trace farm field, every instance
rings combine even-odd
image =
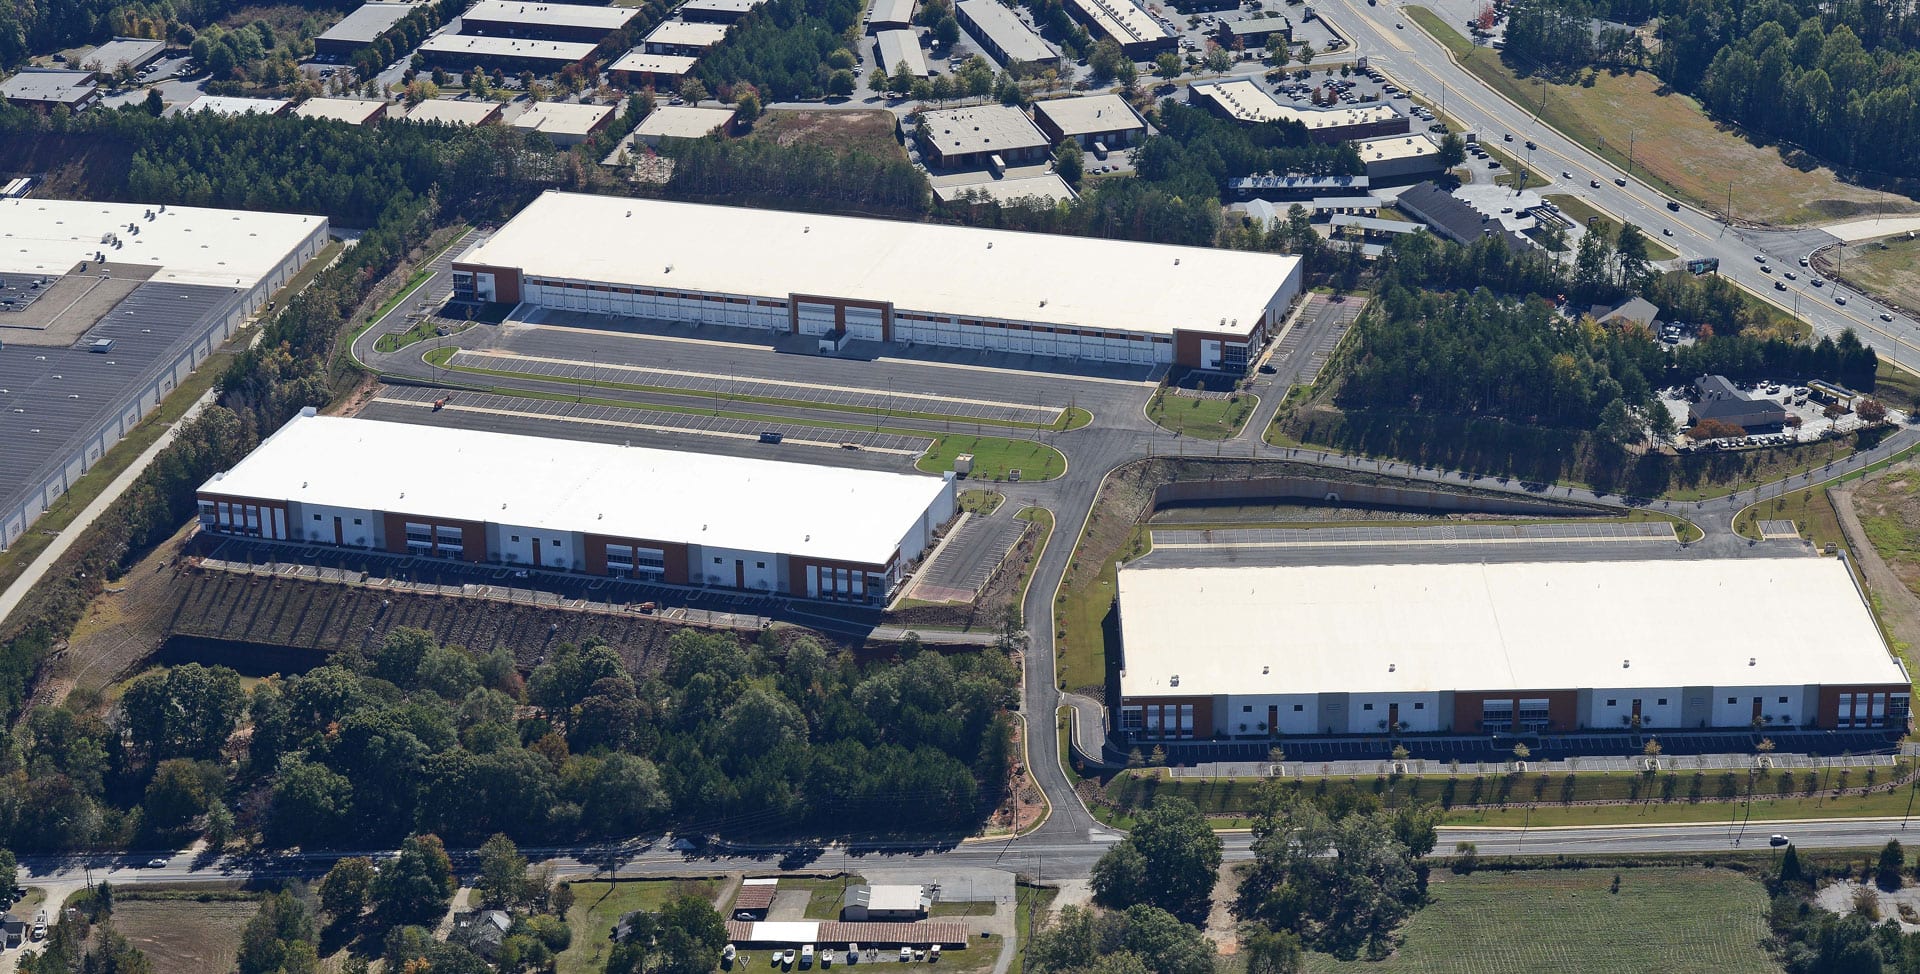
[[[1309,954],[1304,970],[1316,974],[1365,971],[1369,974],[1472,974],[1521,971],[1553,971],[1557,974],[1613,974],[1624,971],[1660,971],[1664,974],[1760,974],[1779,971],[1765,951],[1767,896],[1759,882],[1727,869],[1619,869],[1619,892],[1609,892],[1616,871],[1601,869],[1455,875],[1435,869],[1430,890],[1433,902],[1416,914],[1404,930],[1404,943],[1396,953],[1382,962],[1342,962],[1323,954]]]
[[[200,902],[192,899],[147,900],[125,898],[113,906],[112,926],[146,954],[152,965],[152,974],[204,974],[233,969],[245,924],[258,912],[258,903],[252,900]]]

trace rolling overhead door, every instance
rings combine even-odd
[[[816,302],[800,301],[795,303],[798,325],[798,333],[804,335],[822,335],[834,331],[836,327],[836,317],[834,305]]]
[[[884,327],[883,310],[874,308],[848,307],[844,309],[845,326],[850,337],[863,340],[884,341]]]

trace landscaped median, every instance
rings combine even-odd
[[[427,363],[453,372],[563,383],[598,389],[619,390],[708,399],[730,403],[746,403],[821,410],[854,414],[879,418],[996,427],[1009,429],[1059,432],[1079,429],[1092,423],[1092,413],[1076,406],[1064,409],[1054,423],[1043,423],[952,415],[933,412],[872,407],[795,398],[734,394],[718,391],[671,386],[613,382],[519,371],[450,364],[452,357],[463,349],[456,346],[442,346],[429,351],[422,357]]]
[[[1249,393],[1233,392],[1208,396],[1162,387],[1150,399],[1146,408],[1148,418],[1158,426],[1181,435],[1210,440],[1226,440],[1238,435],[1259,402],[1259,398]]]
[[[827,431],[870,432],[932,440],[931,446],[916,460],[916,467],[926,473],[942,473],[953,469],[956,456],[970,453],[974,459],[967,480],[999,482],[1008,481],[1016,470],[1021,481],[1044,481],[1062,476],[1068,464],[1063,453],[1049,446],[1031,440],[964,433],[943,433],[923,429],[837,422],[792,416],[780,416],[588,396],[558,394],[505,387],[485,387],[477,390],[488,394],[521,399],[585,404],[668,414],[717,417],[775,426],[799,426]]]

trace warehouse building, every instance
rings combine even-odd
[[[611,106],[563,102],[536,102],[513,120],[510,126],[527,131],[538,131],[545,135],[558,147],[566,148],[586,142],[605,129],[615,116],[615,108]]]
[[[1126,100],[1117,94],[1105,94],[1043,100],[1033,103],[1034,120],[1039,129],[1055,144],[1074,139],[1085,149],[1091,151],[1129,146],[1143,138],[1147,132],[1145,122]]]
[[[528,70],[543,74],[555,73],[570,65],[583,65],[595,54],[595,43],[539,40],[457,34],[439,34],[430,37],[417,48],[417,53],[430,65],[444,68],[449,71],[464,72],[477,65],[485,69],[497,68],[512,75]]]
[[[934,477],[315,415],[309,408],[266,440],[235,467],[210,479],[199,491],[200,522],[205,531],[449,559],[868,604],[884,602],[956,512],[953,476]]]
[[[1316,142],[1339,142],[1403,134],[1410,132],[1410,120],[1384,103],[1371,103],[1339,108],[1309,109],[1280,103],[1251,80],[1232,80],[1194,83],[1188,87],[1188,102],[1229,120],[1252,124],[1271,122],[1296,122],[1307,128],[1310,137]]]
[[[1372,180],[1365,176],[1321,176],[1294,174],[1284,175],[1271,174],[1231,178],[1226,183],[1228,193],[1236,200],[1263,199],[1271,202],[1292,201],[1306,201],[1320,197],[1369,194]]]
[[[687,20],[726,23],[735,23],[766,0],[690,0],[674,10],[678,15]]]
[[[551,308],[876,341],[894,341],[1122,363],[1168,363],[1240,373],[1263,346],[1302,288],[1299,259],[1280,255],[907,222],[564,193],[549,190],[496,233],[452,262],[454,294],[468,300],[513,302]]]
[[[136,38],[117,37],[75,60],[80,68],[97,72],[104,76],[116,75],[123,67],[137,73],[158,58],[164,53],[165,45],[162,41]]]
[[[1421,134],[1410,134],[1384,137],[1355,142],[1355,147],[1370,178],[1376,181],[1414,178],[1434,175],[1444,171],[1437,143]]]
[[[698,58],[693,56],[658,54],[649,52],[642,45],[629,50],[609,67],[615,85],[624,88],[640,86],[673,86],[690,73],[698,62]]]
[[[314,39],[314,53],[318,58],[344,61],[353,58],[361,50],[374,44],[420,5],[410,2],[367,2]]]
[[[382,121],[386,116],[389,104],[381,100],[325,97],[310,98],[296,106],[294,114],[299,117],[337,121],[355,125],[367,125]]]
[[[1158,52],[1175,50],[1178,39],[1166,26],[1131,0],[1067,0],[1067,10],[1088,26],[1096,36],[1112,39],[1132,58],[1139,60],[1154,57]]]
[[[0,97],[17,107],[47,112],[62,106],[75,114],[99,104],[100,99],[95,72],[53,69],[26,68],[0,82]]]
[[[726,130],[732,123],[736,113],[734,109],[687,106],[661,106],[646,116],[635,130],[635,138],[643,144],[657,148],[665,139],[698,139]]]
[[[190,113],[208,112],[219,116],[234,117],[246,115],[282,115],[288,113],[293,104],[291,100],[285,99],[239,97],[229,96],[201,95],[179,111]]]
[[[917,78],[928,77],[929,70],[916,33],[910,29],[889,29],[876,32],[875,39],[878,59],[877,64],[891,76],[903,65],[911,75]]]
[[[1050,155],[1050,143],[1022,110],[1011,106],[989,104],[964,108],[922,111],[915,135],[929,168],[968,168],[988,166],[998,171],[1009,165],[1045,159]]]
[[[11,309],[0,313],[0,550],[17,542],[31,523],[159,405],[328,243],[328,221],[321,216],[147,204],[29,198],[0,199],[0,279],[6,280]],[[21,306],[22,290],[40,297]],[[27,289],[29,279],[43,282],[39,289]]]
[[[1458,243],[1470,245],[1482,238],[1491,237],[1503,240],[1511,252],[1522,253],[1532,250],[1536,245],[1528,236],[1510,229],[1493,215],[1479,211],[1462,199],[1429,180],[1404,189],[1395,199],[1395,205],[1402,212],[1432,229],[1438,235]]]
[[[519,0],[480,0],[460,15],[461,34],[597,44],[615,31],[622,29],[640,13],[639,8],[629,7],[523,2]]]
[[[1011,70],[1021,65],[1030,65],[1036,68],[1058,67],[1062,61],[1058,49],[1042,38],[1009,8],[996,0],[960,0],[955,5],[956,20],[969,36],[1002,67]]]
[[[916,6],[916,0],[872,0],[868,15],[867,30],[874,33],[886,30],[904,30],[911,29]]]
[[[1117,580],[1122,655],[1118,733],[1128,739],[1266,738],[1277,735],[1380,735],[1392,733],[1568,733],[1588,730],[1806,727],[1905,731],[1910,698],[1908,674],[1890,652],[1845,561],[1799,556],[1728,559],[1122,569]]]
[[[503,112],[503,106],[497,102],[482,100],[440,99],[428,99],[412,107],[403,116],[407,121],[425,124],[440,124],[458,127],[475,126],[498,122]]]
[[[912,922],[926,919],[931,909],[933,898],[925,885],[912,884],[866,885],[849,886],[842,895],[841,920],[851,922]]]
[[[730,28],[727,24],[719,23],[670,20],[659,24],[644,37],[642,46],[648,53],[697,57],[722,42]]]

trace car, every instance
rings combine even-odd
[[[1844,307],[1847,303],[1847,298],[1843,295],[1835,295],[1835,303]]]
[[[157,857],[150,860],[146,863],[146,868],[163,868],[167,866],[169,862],[168,858],[161,857]]]
[[[1757,254],[1754,259],[1757,263],[1764,264],[1768,263],[1768,257],[1764,254]]]
[[[1673,230],[1670,228],[1662,228],[1662,232],[1663,236],[1669,236],[1669,237],[1673,235]]]
[[[936,962],[940,959],[941,953],[941,944],[932,944],[928,951],[927,959],[930,964]]]
[[[1259,365],[1258,370],[1262,374],[1275,374],[1277,371],[1276,367],[1269,363],[1263,363]]]
[[[1777,847],[1788,845],[1789,841],[1785,835],[1776,833],[1770,836],[1768,841],[1770,846]]]
[[[1503,133],[1503,141],[1509,142],[1513,142],[1513,137],[1511,133]]]
[[[1536,143],[1532,140],[1525,141],[1525,147],[1529,150],[1536,150],[1538,147]]]
[[[1762,273],[1770,275],[1774,272],[1770,265],[1763,264],[1759,267]]]
[[[1879,314],[1879,318],[1884,322],[1890,322],[1894,321],[1894,316],[1889,312],[1883,312]]]
[[[849,965],[854,965],[858,963],[860,952],[860,948],[857,942],[848,944],[846,963]]]
[[[1785,281],[1775,281],[1774,289],[1778,291],[1786,291],[1787,287]]]
[[[1821,278],[1815,277],[1810,279],[1809,283],[1815,287],[1824,287],[1825,281]]]
[[[1677,212],[1682,208],[1677,201],[1670,200],[1666,202],[1666,206],[1670,211]]]
[[[1497,169],[1502,168],[1502,164],[1497,160],[1491,160],[1487,163],[1488,169]]]
[[[1396,22],[1396,30],[1404,29],[1404,24],[1400,22]]]
[[[1614,184],[1619,187],[1625,187],[1627,181],[1622,177],[1615,177]]]
[[[1601,184],[1599,180],[1595,179],[1589,181],[1590,188],[1599,188]]]
[[[1561,178],[1566,179],[1571,179],[1574,177],[1570,171],[1563,171],[1561,174]]]
[[[1809,258],[1805,256],[1801,256],[1798,261],[1800,266],[1805,267],[1809,266]]]
[[[43,922],[38,922],[33,927],[31,934],[31,939],[35,941],[39,941],[45,938],[47,930],[47,925]]]
[[[1791,271],[1787,271],[1782,275],[1788,280],[1797,280],[1797,276],[1795,272]]]
[[[783,434],[775,431],[761,431],[758,436],[759,442],[770,444],[778,444],[782,442],[783,438]]]
[[[734,944],[728,943],[724,948],[721,957],[723,966],[731,967],[737,955],[737,950]]]
[[[805,944],[801,949],[799,957],[799,967],[804,970],[810,968],[813,963],[815,952],[814,944]]]

